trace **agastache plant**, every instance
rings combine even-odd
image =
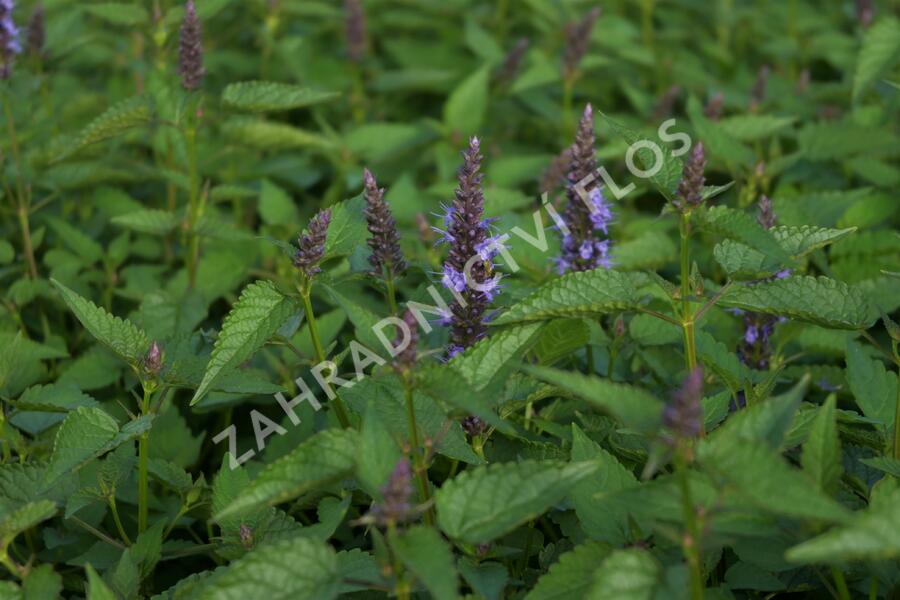
[[[593,178],[596,167],[594,128],[592,107],[589,103],[584,110],[570,154],[571,158],[567,178],[567,196],[568,200],[563,217],[565,227],[561,227],[561,255],[557,260],[557,269],[560,274],[569,271],[583,271],[600,267],[611,268],[610,251],[609,229],[613,216],[611,208],[604,196],[600,185],[593,181],[589,183],[592,187],[587,190],[583,182]]]
[[[193,0],[187,0],[185,7],[185,16],[180,29],[179,62],[179,72],[184,89],[190,91],[200,88],[205,72],[203,60],[202,35],[202,28]]]
[[[480,172],[482,158],[479,139],[473,136],[464,155],[464,163],[459,172],[459,182],[453,203],[447,208],[444,217],[445,230],[441,230],[443,241],[449,245],[449,253],[443,268],[442,284],[456,296],[457,302],[452,303],[449,317],[451,328],[451,340],[447,354],[452,357],[473,345],[486,334],[485,314],[488,305],[500,291],[499,274],[494,273],[492,260],[503,246],[498,237],[491,235],[489,220],[484,218],[484,197],[481,184],[482,176]]]
[[[13,0],[0,0],[0,79],[8,79],[11,75],[16,55],[21,54],[21,46],[18,38],[19,34],[18,29],[13,19],[14,4]]]
[[[365,215],[370,236],[367,242],[371,250],[369,260],[373,274],[384,282],[386,289],[386,295],[392,314],[397,312],[395,289],[395,281],[405,273],[407,266],[400,247],[400,237],[396,222],[384,197],[385,190],[378,187],[376,180],[369,170],[364,169],[364,195],[366,202]]]

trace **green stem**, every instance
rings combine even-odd
[[[568,143],[574,129],[572,126],[572,107],[573,99],[574,77],[570,76],[564,78],[563,83],[562,116],[561,126],[562,128],[562,137],[563,141]]]
[[[199,177],[196,148],[196,127],[191,123],[185,133],[187,152],[189,178],[188,229],[189,248],[187,259],[187,265],[189,284],[191,288],[195,287],[199,256],[199,237],[196,231],[198,222],[202,214],[202,209],[199,194]]]
[[[325,354],[318,331],[317,324],[311,301],[311,283],[307,281],[304,286],[300,287],[301,296],[303,300],[306,320],[317,363],[321,363],[326,361]],[[338,420],[343,428],[351,428],[351,423],[346,408],[341,398],[337,394],[331,404],[334,408]]]
[[[838,593],[840,600],[851,600],[851,595],[844,576],[843,572],[836,567],[832,567],[831,571]]]
[[[414,459],[414,467],[417,477],[420,499],[422,503],[429,505],[423,517],[427,525],[433,525],[434,518],[430,501],[430,492],[427,468],[425,461],[424,450],[420,447],[414,403],[412,386],[408,376],[404,376],[405,400],[412,455]]]
[[[144,432],[139,439],[138,492],[138,534],[142,533],[147,529],[148,523],[149,479],[148,471],[149,447],[149,432]],[[144,396],[141,405],[141,411],[142,415],[148,414],[150,409],[150,402],[153,390],[151,386],[148,385],[144,387]]]
[[[113,489],[109,498],[108,502],[116,527],[121,538],[129,546],[133,544],[125,531],[118,512],[115,497],[115,493]]]
[[[681,322],[684,338],[684,347],[687,366],[688,370],[692,370],[697,366],[694,324],[694,318],[690,298],[691,294],[690,275],[690,239],[691,231],[690,212],[680,214],[680,237],[681,247],[680,251],[681,303],[682,307]]]
[[[700,541],[699,530],[696,511],[692,499],[689,480],[689,473],[685,456],[687,449],[682,446],[686,442],[681,442],[675,453],[675,469],[681,490],[683,515],[687,531],[682,544],[684,553],[688,564],[690,575],[690,587],[692,600],[702,600],[704,593],[704,585],[702,573],[699,546]]]
[[[894,434],[893,447],[893,458],[900,460],[900,385],[898,385],[895,409]],[[898,366],[898,380],[900,380],[900,342],[896,341],[892,341],[892,348],[895,361]]]
[[[398,314],[398,305],[396,299],[396,288],[393,276],[389,274],[385,277],[386,293],[386,298],[391,314],[395,315]]]
[[[17,214],[23,238],[23,249],[29,269],[29,273],[32,279],[37,279],[38,275],[34,254],[29,222],[29,199],[23,181],[24,174],[19,149],[18,140],[8,94],[4,94],[2,99],[13,158],[16,164],[17,174],[16,180]]]

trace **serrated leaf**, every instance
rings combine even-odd
[[[546,574],[540,577],[532,590],[525,596],[525,600],[568,600],[572,598],[585,598],[593,583],[593,574],[597,567],[611,552],[609,545],[593,542],[589,542],[578,546],[572,550],[561,555],[558,561],[551,566]]]
[[[890,68],[900,55],[900,20],[892,16],[887,15],[877,20],[867,32],[857,59],[854,77],[852,98],[855,103],[865,90]]]
[[[840,441],[837,429],[836,416],[836,398],[832,394],[818,410],[807,440],[803,446],[801,463],[804,469],[813,479],[822,491],[831,493],[835,490],[843,472]]]
[[[653,555],[646,551],[638,549],[615,550],[604,560],[594,574],[592,586],[585,598],[589,600],[604,600],[614,598],[618,600],[653,600],[661,578],[661,569]]]
[[[477,133],[483,122],[488,103],[488,86],[490,71],[488,65],[480,68],[463,81],[449,96],[444,107],[444,123],[452,131],[462,136],[467,136]]]
[[[556,317],[570,317],[579,316],[592,317],[638,306],[640,298],[631,278],[615,270],[597,269],[583,272],[570,273],[554,279],[545,284],[497,318],[493,323],[498,326],[524,321],[544,320]]]
[[[847,380],[857,404],[865,415],[889,429],[895,421],[896,402],[898,382],[897,376],[893,371],[888,371],[882,361],[872,358],[864,352],[864,347],[858,342],[848,339],[846,349],[846,372]]]
[[[88,124],[78,135],[71,146],[67,149],[67,153],[72,153],[85,147],[117,136],[135,127],[146,124],[153,118],[154,106],[152,99],[147,96],[135,96],[115,104]]]
[[[545,365],[550,365],[587,345],[590,340],[590,330],[582,319],[560,319],[549,322],[546,328],[540,332],[536,343],[533,349],[539,363]]]
[[[237,498],[214,517],[218,520],[236,512],[263,505],[273,505],[290,500],[302,494],[342,477],[351,472],[356,463],[355,456],[359,442],[357,433],[352,430],[327,430],[317,434],[304,442],[293,451],[267,466]]]
[[[0,551],[5,552],[9,544],[17,535],[54,516],[57,511],[56,504],[48,499],[28,503],[12,511],[0,513]]]
[[[539,515],[566,496],[572,487],[596,470],[597,464],[589,462],[567,464],[554,461],[524,461],[517,463],[507,463],[471,468],[443,484],[435,496],[439,525],[449,537],[473,544],[488,542]]]
[[[733,394],[743,389],[744,383],[750,378],[750,369],[742,363],[734,351],[705,331],[698,331],[695,336],[697,355],[702,364],[726,384]]]
[[[177,214],[161,210],[150,209],[146,209],[115,216],[110,220],[113,224],[130,230],[157,235],[163,235],[168,233],[175,229],[181,221]]]
[[[325,250],[325,259],[351,254],[355,248],[365,244],[368,234],[363,210],[365,205],[365,201],[362,196],[357,196],[332,206],[332,216],[327,234]]]
[[[612,245],[611,260],[616,269],[628,271],[660,268],[673,260],[677,255],[677,250],[670,236],[660,231],[647,231],[639,237]]]
[[[262,347],[278,330],[291,315],[299,309],[297,302],[281,292],[269,281],[257,281],[245,287],[237,301],[223,322],[222,329],[215,344],[203,378],[190,403],[194,405],[223,377],[236,368]]]
[[[399,559],[418,579],[430,593],[432,597],[438,600],[452,600],[459,597],[458,590],[458,579],[456,573],[454,557],[447,544],[435,529],[422,526],[416,526],[402,533],[392,532],[389,537],[391,547]]]
[[[478,393],[460,373],[448,365],[434,365],[415,371],[415,377],[416,389],[436,400],[461,410],[470,415],[477,416],[490,425],[505,433],[511,433],[515,430],[494,412],[494,403],[489,401],[486,393]]]
[[[755,219],[745,212],[722,206],[716,206],[707,210],[699,212],[697,220],[698,226],[710,232],[741,243],[761,253],[765,256],[781,264],[789,266],[793,264],[792,258],[780,245],[772,232],[763,228]]]
[[[228,119],[222,126],[222,131],[226,138],[236,143],[261,150],[272,151],[284,150],[296,148],[306,148],[329,149],[334,147],[334,143],[320,134],[300,129],[284,123],[244,117]]]
[[[763,443],[773,449],[781,449],[786,434],[808,389],[809,377],[803,377],[799,383],[786,393],[749,406],[734,414],[709,438],[709,443],[727,445],[733,440],[745,440]]]
[[[702,466],[730,484],[742,498],[761,510],[788,517],[836,522],[846,521],[850,513],[843,506],[822,493],[803,472],[791,467],[778,452],[765,443],[719,434],[714,443],[706,443],[700,446],[699,458]]]
[[[648,392],[637,387],[575,372],[545,367],[525,366],[525,370],[536,378],[559,387],[580,397],[592,405],[610,414],[627,427],[638,431],[651,432],[658,428],[664,403]]]
[[[683,164],[680,158],[673,156],[671,151],[663,144],[654,140],[648,140],[654,143],[660,148],[662,156],[662,165],[657,165],[659,156],[652,150],[645,146],[638,149],[634,154],[636,158],[636,166],[644,170],[655,170],[654,174],[648,178],[655,188],[669,200],[675,197],[678,185],[681,179],[683,170]],[[632,145],[636,143],[646,141],[646,137],[601,113],[615,133],[625,140],[627,144]]]
[[[855,515],[851,522],[791,548],[786,553],[787,560],[798,563],[845,563],[849,561],[865,560],[870,561],[891,560],[896,561],[900,556],[900,489],[895,488],[884,500]]]
[[[92,566],[89,563],[84,566],[87,574],[87,600],[117,600],[116,594],[111,590]]]
[[[151,343],[145,332],[127,320],[112,315],[54,279],[50,282],[57,288],[66,303],[81,323],[94,337],[132,365],[137,366],[145,355]]]
[[[191,597],[200,600],[244,600],[248,598],[257,598],[303,600],[326,600],[337,597],[341,582],[337,556],[333,549],[323,542],[301,537],[269,544],[255,549],[199,584]]]
[[[773,115],[750,114],[737,115],[721,119],[718,123],[719,127],[728,135],[738,140],[748,142],[767,138],[790,126],[797,120],[793,117],[781,117]]]
[[[88,264],[92,264],[101,260],[104,254],[104,250],[100,244],[77,228],[60,219],[51,217],[46,220],[51,228],[63,242],[67,246],[80,256]]]
[[[866,298],[860,290],[843,282],[824,277],[792,276],[784,279],[756,283],[752,285],[736,285],[727,290],[718,301],[720,306],[782,316],[838,329],[866,329],[878,318]]]
[[[292,84],[275,82],[259,81],[234,82],[226,86],[222,93],[222,101],[228,107],[251,112],[283,111],[312,105],[333,100],[341,95],[337,92],[331,92],[312,89]]]
[[[472,347],[454,357],[449,363],[450,367],[458,372],[477,392],[486,388],[509,366],[520,359],[534,342],[544,326],[544,323],[526,323],[501,330],[479,341]]]
[[[696,138],[701,141],[706,149],[707,155],[723,160],[729,163],[735,163],[748,166],[754,164],[757,159],[756,154],[747,146],[725,131],[720,124],[707,118],[704,114],[702,105],[695,96],[691,96],[687,104],[686,111],[695,130]]]
[[[127,423],[120,429],[116,420],[100,408],[80,407],[69,413],[57,431],[44,480],[47,486],[67,472],[76,470],[91,460],[142,434],[150,429],[153,417],[148,414]]]

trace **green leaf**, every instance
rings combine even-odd
[[[118,102],[92,121],[79,133],[74,142],[68,149],[67,154],[74,152],[88,146],[117,136],[133,128],[149,123],[154,113],[154,105],[152,99],[147,96],[137,96]]]
[[[39,600],[60,598],[63,588],[63,584],[61,575],[55,572],[52,566],[48,564],[44,564],[32,568],[22,583],[22,587],[24,600]]]
[[[17,535],[54,516],[57,511],[56,504],[49,500],[40,500],[26,504],[10,512],[0,512],[0,551],[5,553],[9,544]]]
[[[857,60],[854,78],[852,98],[855,103],[864,91],[881,76],[888,71],[900,55],[900,20],[892,16],[887,15],[877,20],[867,32]]]
[[[134,231],[157,235],[164,235],[169,233],[179,226],[181,221],[177,214],[161,210],[150,209],[146,209],[115,216],[111,220],[112,224]]]
[[[687,113],[695,130],[696,138],[704,144],[708,156],[714,157],[730,163],[736,163],[749,166],[755,163],[757,159],[756,154],[748,147],[726,132],[720,124],[707,118],[704,114],[702,105],[695,96],[691,96],[687,104]]]
[[[77,228],[58,218],[51,217],[46,220],[51,228],[63,242],[67,246],[80,256],[88,264],[92,264],[100,261],[104,254],[103,247],[96,241]]]
[[[659,156],[654,151],[647,147],[641,147],[634,153],[637,167],[646,171],[656,170],[654,174],[648,178],[655,188],[669,200],[675,199],[677,188],[682,176],[683,166],[681,159],[672,155],[671,151],[662,143],[655,140],[649,140],[643,135],[615,121],[604,114],[600,113],[610,125],[614,133],[623,138],[629,146],[639,142],[649,141],[657,144],[661,151],[662,157],[662,165],[657,165]]]
[[[113,25],[132,26],[141,25],[148,22],[150,16],[143,7],[138,5],[125,3],[105,2],[107,3],[87,4],[83,7],[85,11]]]
[[[236,368],[254,354],[273,336],[289,317],[299,309],[298,302],[280,292],[270,281],[257,281],[245,287],[240,296],[223,322],[222,329],[215,344],[203,378],[190,403],[194,406],[223,377]]]
[[[809,386],[809,376],[804,376],[799,383],[786,393],[749,406],[728,418],[723,425],[708,439],[710,443],[728,446],[732,440],[743,440],[763,443],[774,450],[781,449],[786,435]]]
[[[852,521],[789,549],[786,555],[788,560],[798,563],[823,563],[840,564],[849,561],[895,561],[900,559],[900,488],[894,488],[884,500],[855,515]]]
[[[724,427],[718,431],[715,443],[705,443],[700,446],[699,458],[702,466],[733,486],[742,499],[762,510],[788,517],[836,522],[845,521],[849,515],[847,509],[821,492],[804,473],[791,467],[778,452],[765,443],[752,441],[735,436],[725,436]]]
[[[127,423],[120,429],[116,420],[100,408],[88,407],[79,407],[68,414],[57,431],[44,481],[46,485],[50,485],[61,476],[70,471],[76,470],[90,461],[149,430],[152,422],[152,416],[143,416]]]
[[[298,148],[311,148],[328,150],[335,146],[333,141],[317,133],[308,131],[283,123],[246,117],[230,118],[222,126],[222,132],[226,138],[237,144],[270,152]]]
[[[140,363],[150,346],[150,341],[145,332],[127,320],[112,315],[54,279],[50,282],[57,288],[66,303],[84,327],[99,341],[108,347],[134,367]]]
[[[375,498],[380,496],[380,489],[385,483],[403,455],[399,446],[388,430],[374,405],[374,399],[370,399],[361,428],[356,467],[356,477],[365,491]]]
[[[591,461],[599,463],[598,471],[576,485],[571,492],[571,499],[582,528],[591,539],[606,542],[617,547],[631,541],[629,514],[620,503],[616,503],[612,498],[614,492],[636,486],[638,482],[633,473],[622,465],[616,458],[587,436],[577,425],[573,424],[571,458],[572,462]]]
[[[259,81],[247,81],[228,84],[222,93],[222,102],[228,107],[251,112],[282,111],[316,104],[333,100],[341,95],[336,92],[321,91],[286,83]]]
[[[784,250],[772,232],[765,229],[752,217],[748,213],[723,206],[716,206],[707,210],[698,212],[696,221],[699,227],[710,232],[741,243],[761,253],[779,264],[790,266],[794,262],[789,253]]]
[[[89,562],[85,567],[87,575],[87,600],[118,600],[115,594],[107,585],[91,565]]]
[[[195,590],[191,596],[197,600],[242,600],[250,598],[258,598],[302,600],[326,600],[337,597],[341,585],[338,559],[333,549],[323,542],[301,537],[297,537],[256,548],[243,557],[233,562],[225,569],[217,572],[199,585],[199,590]]]
[[[347,475],[354,468],[359,441],[358,434],[352,430],[326,430],[315,435],[304,442],[291,452],[270,464],[226,507],[213,517],[218,520],[238,511],[262,505],[272,506],[292,499]]]
[[[461,374],[474,390],[479,391],[489,387],[492,382],[512,364],[518,362],[534,342],[545,324],[542,323],[526,323],[501,330],[481,340],[464,352],[454,357],[449,363],[451,368]]]
[[[332,206],[332,218],[328,229],[325,250],[325,260],[333,257],[349,255],[358,247],[364,245],[368,236],[368,232],[364,212],[365,201],[361,195]]]
[[[652,432],[658,429],[664,403],[648,392],[637,387],[575,372],[546,367],[526,366],[525,370],[536,378],[559,387],[580,397],[592,405],[610,414],[628,428],[646,432]]]
[[[567,495],[572,487],[596,470],[597,464],[590,462],[567,464],[555,461],[524,461],[516,463],[507,463],[471,468],[443,484],[435,496],[439,525],[448,536],[463,542],[475,544],[491,541],[544,512]]]
[[[478,393],[459,372],[448,365],[432,365],[415,371],[415,381],[417,390],[441,403],[445,403],[470,415],[477,416],[490,425],[505,433],[513,433],[514,429],[494,412],[494,402],[490,402],[486,393]]]
[[[742,389],[751,376],[749,368],[741,362],[734,350],[704,331],[697,331],[695,337],[698,357],[702,364],[724,382],[732,393],[736,393]]]
[[[848,384],[857,404],[865,416],[876,421],[888,430],[895,421],[896,402],[898,382],[896,374],[892,371],[888,371],[883,362],[870,357],[859,342],[847,339],[846,356],[846,375]]]
[[[466,79],[448,96],[444,109],[444,123],[452,131],[464,136],[476,134],[481,128],[488,105],[488,85],[490,70],[488,65],[480,68]]]
[[[546,574],[540,577],[532,590],[525,596],[525,600],[568,600],[572,598],[585,598],[593,583],[593,574],[597,567],[610,553],[609,546],[595,542],[589,542],[577,546],[572,550],[561,555],[558,561],[551,566]]]
[[[291,226],[299,221],[299,214],[292,198],[286,191],[269,180],[265,178],[260,192],[258,210],[263,221],[268,225]]]
[[[9,241],[4,239],[5,240],[0,240],[0,265],[6,265],[12,262],[15,257],[15,250],[13,246]]]
[[[580,316],[593,317],[638,306],[640,298],[632,280],[629,276],[614,270],[598,269],[583,272],[569,273],[551,280],[494,320],[494,325],[503,325],[524,321],[546,320],[551,318]]]
[[[760,140],[770,137],[790,126],[797,120],[793,117],[781,117],[772,115],[752,114],[742,114],[721,119],[718,123],[720,129],[730,136],[740,141],[749,142]]]
[[[837,429],[836,416],[836,397],[832,394],[817,412],[815,419],[806,442],[804,442],[801,463],[803,468],[813,479],[822,491],[833,493],[836,489],[843,471],[840,441]]]
[[[645,232],[640,236],[612,246],[612,256],[611,260],[617,270],[629,271],[660,268],[670,263],[677,254],[677,250],[670,236],[663,232],[653,230]]]
[[[435,529],[422,526],[416,526],[401,533],[391,532],[389,538],[391,547],[399,559],[429,591],[432,597],[438,600],[452,600],[459,597],[458,586],[454,557],[447,544]]]
[[[615,550],[601,564],[593,576],[593,583],[589,592],[585,597],[589,600],[604,600],[614,598],[618,600],[652,600],[661,577],[661,569],[653,555],[646,551],[638,549]]]
[[[534,353],[541,365],[550,365],[580,349],[590,342],[590,330],[583,319],[557,319],[549,322],[546,328],[540,332],[537,342],[534,346]]]
[[[877,316],[861,291],[843,282],[824,277],[792,276],[787,278],[748,285],[735,285],[728,289],[719,300],[719,306],[739,308],[744,310],[787,317],[792,319],[809,322],[837,329],[866,329],[874,323]]]

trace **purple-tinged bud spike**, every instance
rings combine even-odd
[[[151,345],[144,357],[142,362],[143,370],[150,375],[156,376],[160,373],[163,363],[163,351],[155,340]]]
[[[36,58],[40,58],[44,55],[45,33],[45,18],[43,4],[37,3],[34,8],[28,23],[27,32],[27,47],[29,55]]]
[[[13,0],[0,0],[0,79],[8,79],[12,73],[12,69],[15,61],[15,56],[21,53],[21,47],[19,41],[19,31],[13,19],[14,4]]]
[[[704,171],[706,163],[703,142],[698,142],[693,148],[690,156],[684,165],[682,178],[679,184],[675,204],[683,212],[699,206],[703,200]]]
[[[770,67],[767,65],[763,65],[759,70],[750,93],[750,110],[755,111],[761,106],[765,99],[766,95],[768,81],[770,74]]]
[[[662,96],[654,109],[653,118],[654,121],[658,121],[669,117],[672,113],[676,102],[681,94],[682,90],[681,86],[677,84],[672,84]]]
[[[299,248],[295,255],[294,264],[308,279],[321,271],[319,265],[324,256],[328,227],[331,219],[332,213],[330,208],[326,208],[317,213],[311,220],[306,234],[302,234],[298,239]]]
[[[777,219],[771,200],[767,196],[763,195],[758,202],[759,208],[758,221],[763,228],[770,229],[775,226]]]
[[[394,342],[394,348],[400,348],[405,340],[407,343],[398,353],[394,360],[394,364],[395,368],[401,371],[412,369],[416,362],[418,345],[418,322],[412,310],[407,310],[402,317],[407,332],[399,331],[397,337]],[[408,340],[405,338],[408,334]]]
[[[528,38],[524,37],[519,39],[513,48],[508,52],[496,73],[496,80],[502,82],[508,82],[514,79],[518,73],[523,59],[529,47],[530,43]]]
[[[465,433],[471,437],[474,437],[480,435],[486,431],[489,425],[482,419],[476,416],[467,416],[462,419],[461,425]]]
[[[540,192],[550,194],[559,186],[565,182],[571,163],[572,150],[571,147],[564,150],[554,158],[547,170],[543,174],[539,186]]]
[[[182,85],[186,90],[191,91],[198,89],[201,85],[205,73],[203,61],[202,34],[202,27],[196,11],[194,0],[187,0],[185,7],[185,16],[180,29],[179,70],[182,81]]]
[[[395,220],[384,197],[384,189],[378,187],[375,178],[369,170],[364,169],[364,180],[366,205],[364,212],[366,217],[368,230],[371,236],[367,241],[371,251],[369,262],[373,269],[373,273],[378,277],[384,277],[386,273],[392,277],[400,277],[405,271],[407,266],[400,247],[400,237]]]
[[[239,536],[242,546],[249,549],[254,545],[254,540],[253,531],[247,524],[241,523],[239,527]]]
[[[563,75],[564,79],[570,80],[575,74],[589,48],[590,38],[593,27],[601,12],[600,7],[595,7],[583,16],[581,20],[570,22],[566,25],[564,33],[565,41],[565,47],[563,61]]]
[[[398,462],[385,485],[379,490],[382,497],[372,508],[369,514],[378,525],[385,527],[409,521],[417,515],[412,502],[413,491],[412,480],[413,473],[410,462],[406,457]]]
[[[663,412],[662,419],[663,425],[671,431],[677,439],[689,439],[698,436],[702,430],[703,420],[702,400],[703,392],[703,368],[698,366],[689,373],[682,386],[672,397]]]
[[[344,0],[345,37],[347,56],[352,62],[359,63],[365,58],[368,50],[368,43],[367,28],[364,9],[360,0]]]
[[[875,10],[873,0],[856,0],[856,13],[858,21],[863,28],[868,28],[874,19],[874,14]]]
[[[479,253],[489,236],[489,223],[484,217],[484,200],[482,185],[480,141],[474,136],[464,154],[464,163],[459,172],[459,181],[453,204],[447,214],[447,230],[445,236],[450,248],[443,272],[443,284],[462,297],[463,301],[452,303],[450,347],[468,348],[486,334],[485,312],[497,286],[490,283],[495,276],[491,261],[481,257]]]
[[[724,104],[724,95],[720,92],[716,92],[709,100],[704,109],[704,115],[709,119],[715,122],[719,121],[722,116]]]

